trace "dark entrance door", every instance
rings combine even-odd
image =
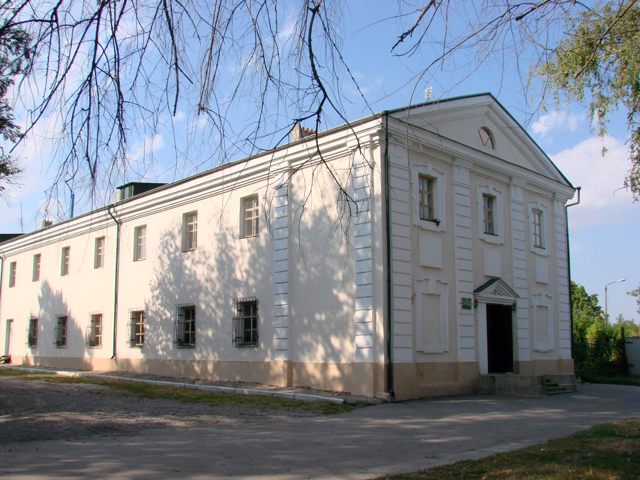
[[[513,372],[513,342],[512,319],[512,306],[507,305],[487,304],[487,337],[488,359],[488,369],[489,373],[500,373]]]

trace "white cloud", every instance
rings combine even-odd
[[[572,147],[550,156],[560,169],[575,186],[581,186],[581,205],[572,208],[570,218],[573,227],[581,228],[606,223],[627,223],[633,215],[638,216],[638,206],[633,203],[631,192],[623,188],[623,182],[629,168],[629,151],[622,141],[610,136],[603,137],[591,137]]]
[[[540,117],[537,121],[533,123],[532,128],[533,132],[543,138],[547,137],[552,131],[559,130],[567,130],[574,133],[578,128],[583,118],[578,115],[570,113],[566,111],[558,111],[554,110]]]

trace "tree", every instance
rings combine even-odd
[[[597,4],[569,20],[568,25],[574,33],[561,40],[548,60],[540,69],[557,95],[563,94],[583,102],[587,97],[592,116],[598,120],[600,134],[606,133],[606,120],[611,111],[619,107],[625,108],[628,125],[631,167],[624,186],[630,188],[636,201],[640,200],[640,54],[640,3],[636,0],[619,0]]]
[[[15,77],[25,72],[31,56],[29,48],[29,35],[22,29],[16,27],[0,28],[0,134],[5,141],[16,142],[21,136],[20,127],[16,124],[12,109],[7,99],[9,89],[14,83]],[[21,171],[14,158],[4,152],[4,147],[0,147],[0,196],[5,190],[7,185],[13,182]]]
[[[639,315],[640,313],[640,287],[636,288],[636,289],[629,292],[628,291],[628,295],[630,295],[636,297],[636,299],[638,310]]]
[[[126,182],[148,165],[138,165],[126,151],[133,141],[153,137],[167,115],[175,119],[182,110],[205,119],[210,132],[199,139],[207,145],[203,162],[210,166],[282,144],[296,124],[304,122],[315,129],[347,120],[347,105],[357,103],[372,111],[341,44],[343,10],[349,6],[337,0],[300,0],[295,3],[278,0],[145,0],[102,1],[88,0],[25,0],[4,2],[0,7],[0,35],[17,28],[31,35],[34,58],[20,83],[20,93],[36,92],[27,102],[26,134],[50,115],[56,116],[64,137],[50,195],[55,196],[61,182],[93,192],[99,182]],[[456,2],[450,0],[399,1],[394,18],[384,18],[368,28],[383,28],[391,52],[398,57],[425,56],[425,68],[407,75],[417,92],[421,82],[448,61],[455,63],[459,53],[473,51],[478,64],[493,56],[515,55],[517,67],[537,74],[522,80],[524,91],[543,77],[540,88],[583,100],[590,93],[601,122],[618,102],[629,108],[633,168],[626,183],[638,195],[637,89],[631,75],[617,75],[636,68],[638,0],[613,0],[588,6],[574,0]],[[585,44],[586,51],[565,63],[565,53]],[[285,6],[297,6],[295,22],[284,21]],[[251,115],[242,116],[238,105],[254,105]]]

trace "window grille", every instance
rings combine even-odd
[[[176,339],[176,346],[184,348],[190,348],[195,347],[196,339],[196,314],[194,305],[186,305],[177,307]]]
[[[62,316],[57,318],[56,326],[54,334],[54,343],[56,347],[65,347],[67,344],[67,316]]]
[[[130,340],[129,342],[131,347],[136,347],[140,348],[144,346],[145,328],[145,315],[144,311],[132,311],[130,318]]]
[[[253,347],[258,346],[258,300],[254,297],[249,297],[235,300],[235,315],[233,319],[233,345],[236,347]]]
[[[27,339],[27,343],[29,347],[36,347],[37,345],[38,322],[38,318],[30,318]]]

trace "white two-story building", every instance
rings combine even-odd
[[[108,206],[0,243],[2,267],[0,299],[1,343],[14,364],[102,370],[126,370],[176,376],[300,386],[399,399],[476,391],[483,375],[509,373],[515,377],[572,376],[567,227],[565,206],[575,189],[538,146],[490,94],[480,94],[404,108],[379,114],[315,135],[304,136],[280,148],[167,185],[128,184],[120,189],[118,199]]]

